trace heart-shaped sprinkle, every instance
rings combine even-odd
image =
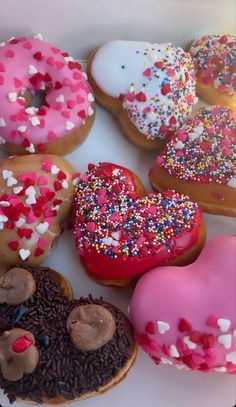
[[[168,330],[169,332],[170,326],[168,323],[162,321],[157,321],[157,326],[158,332],[161,334],[165,334]]]
[[[169,348],[170,354],[172,357],[178,358],[180,355],[180,354],[177,349],[175,345],[171,344]]]
[[[20,249],[19,252],[19,254],[21,258],[23,261],[27,259],[30,255],[30,250],[26,249]]]
[[[222,332],[227,332],[229,329],[231,325],[231,321],[227,319],[221,318],[220,317],[217,321],[217,324],[219,328],[221,331]]]
[[[12,176],[13,174],[13,172],[9,170],[3,170],[2,172],[2,176],[4,180],[5,180]]]
[[[231,352],[226,355],[226,359],[227,361],[232,363],[235,364],[236,364],[236,351],[232,351],[234,352]]]
[[[16,102],[17,98],[17,93],[15,92],[9,92],[8,95],[8,100],[11,102]]]
[[[15,178],[10,176],[10,177],[7,178],[7,186],[10,187],[17,184],[17,179],[15,179]]]
[[[56,165],[52,165],[51,169],[51,173],[54,174],[58,174],[60,171],[60,167],[59,169]]]
[[[29,121],[31,122],[32,126],[36,126],[40,124],[40,121],[37,116],[33,116],[35,117],[29,117]]]
[[[49,226],[49,223],[48,222],[44,222],[42,223],[41,223],[37,226],[36,227],[37,232],[41,235],[45,234],[48,230]]]
[[[183,339],[184,343],[188,346],[189,349],[195,349],[197,347],[196,343],[191,341],[189,336],[185,336]]]
[[[31,75],[34,75],[38,73],[38,71],[34,65],[29,65],[28,69],[28,73]]]
[[[0,127],[5,127],[6,126],[6,122],[5,122],[4,118],[0,118]]]
[[[229,349],[231,346],[232,336],[229,334],[225,334],[223,335],[219,335],[217,341],[218,339],[219,344],[223,345],[225,349]]]
[[[74,123],[73,123],[70,121],[66,121],[66,130],[70,131],[71,130],[75,127]]]

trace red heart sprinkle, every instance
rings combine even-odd
[[[43,59],[43,56],[41,52],[37,52],[33,54],[33,58],[39,61]]]
[[[38,247],[35,249],[34,255],[35,257],[39,257],[40,256],[44,253],[44,250],[42,248]]]
[[[150,334],[155,334],[156,332],[155,328],[155,324],[153,322],[149,321],[146,325],[145,328],[146,332]]]
[[[142,92],[138,92],[140,93],[136,94],[136,99],[141,102],[145,102],[146,100],[146,95]]]
[[[19,246],[19,242],[17,241],[12,241],[8,243],[9,248],[15,251],[18,250]]]
[[[154,63],[154,66],[159,69],[162,69],[163,67],[163,62],[159,61],[158,61]]]
[[[190,331],[192,329],[191,325],[186,319],[182,318],[181,318],[178,325],[178,328],[180,332]]]
[[[169,83],[166,83],[162,85],[161,91],[162,95],[165,95],[171,92],[171,88]]]
[[[32,340],[31,340],[25,336],[20,338],[19,338],[14,342],[12,346],[12,350],[16,353],[21,353],[25,351],[28,347],[32,346],[33,343]]]
[[[83,119],[86,119],[86,114],[85,110],[82,110],[78,112],[77,115]]]
[[[144,76],[151,76],[151,74],[152,72],[150,68],[147,68],[143,73]]]
[[[54,89],[57,90],[61,89],[63,86],[59,81],[56,81],[55,84]]]

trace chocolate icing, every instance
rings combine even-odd
[[[30,269],[36,282],[37,289],[34,296],[20,305],[26,308],[26,312],[15,323],[14,316],[18,307],[5,304],[0,305],[0,334],[16,326],[31,331],[34,335],[39,353],[39,362],[35,371],[31,374],[24,375],[18,382],[11,382],[7,380],[0,374],[0,386],[8,396],[10,402],[15,401],[16,397],[23,399],[29,399],[36,402],[41,403],[47,399],[62,397],[67,400],[72,400],[89,392],[98,391],[100,387],[107,385],[119,372],[125,365],[133,353],[134,342],[133,335],[129,321],[118,309],[100,299],[94,299],[91,295],[87,298],[82,298],[78,300],[68,301],[61,288],[55,281],[48,268]],[[109,310],[115,320],[116,328],[114,335],[110,341],[96,351],[84,352],[74,347],[67,329],[67,321],[71,312],[76,306],[94,304],[100,305]]]

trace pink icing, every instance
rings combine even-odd
[[[236,236],[219,236],[208,242],[195,263],[182,268],[176,267],[160,267],[145,274],[139,281],[136,287],[131,301],[130,310],[131,317],[139,343],[156,363],[162,358],[163,362],[184,365],[191,369],[204,371],[215,370],[231,373],[236,373],[236,245]],[[163,332],[163,322],[165,332],[160,334],[160,325]]]
[[[87,117],[93,114],[92,103],[94,99],[89,86],[81,70],[80,64],[58,49],[45,42],[38,39],[29,39],[23,37],[9,40],[0,48],[0,93],[1,101],[0,124],[0,143],[8,142],[17,145],[23,145],[27,151],[34,152],[34,144],[44,144],[67,135],[84,124]],[[26,89],[34,95],[36,91],[44,90],[46,95],[46,105],[40,108],[27,108],[25,100],[22,96]]]

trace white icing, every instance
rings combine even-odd
[[[158,134],[159,128],[163,125],[169,128],[179,127],[191,111],[192,105],[196,102],[195,93],[195,82],[193,72],[193,68],[189,56],[180,48],[175,48],[169,43],[162,44],[158,43],[139,42],[131,41],[111,41],[99,48],[95,54],[91,66],[91,73],[95,81],[101,90],[106,94],[117,99],[121,95],[125,96],[123,106],[126,109],[131,120],[138,130],[148,138],[164,138],[165,136]],[[130,92],[136,95],[141,92],[145,94],[146,100],[132,99],[126,97]],[[161,94],[162,86],[167,83],[171,85],[171,91],[167,94]],[[164,62],[164,70],[154,66],[155,62]],[[169,120],[171,116],[175,116],[176,124],[170,125]],[[185,99],[188,95],[192,97],[192,102]],[[185,73],[189,72],[189,77],[186,81]],[[169,69],[173,70],[173,74],[167,74]],[[151,111],[143,112],[148,107]],[[147,70],[148,74],[144,74]]]

